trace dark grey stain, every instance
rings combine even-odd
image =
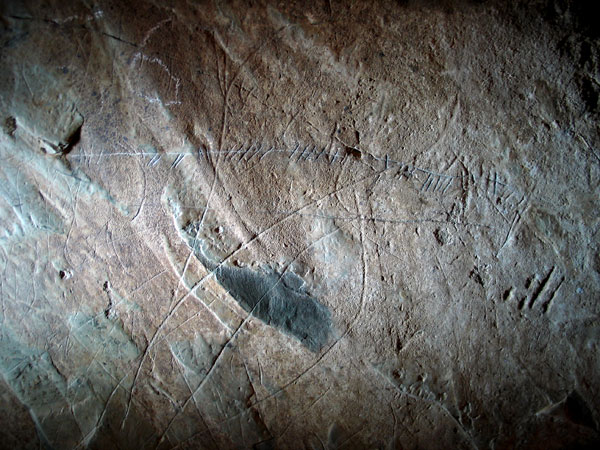
[[[297,338],[300,342],[312,351],[317,351],[326,343],[331,326],[330,311],[315,299],[304,292],[295,288],[295,275],[287,273],[281,276],[275,272],[258,273],[246,268],[233,268],[221,266],[215,270],[216,277],[245,310],[251,313],[269,325],[274,326]]]
[[[295,274],[290,272],[281,274],[271,269],[261,269],[256,271],[252,269],[221,266],[208,259],[199,246],[200,242],[191,237],[196,234],[189,231],[190,226],[187,230],[190,243],[196,256],[209,270],[213,271],[218,281],[246,311],[257,317],[265,323],[278,329],[294,337],[310,350],[316,352],[320,350],[327,341],[331,330],[331,312],[315,298],[308,294],[304,288],[304,280]]]

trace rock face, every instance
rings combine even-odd
[[[599,132],[600,44],[592,2],[551,0],[527,1],[277,2],[113,1],[51,2],[2,1],[0,43],[0,447],[69,449],[366,448],[428,449],[595,448],[600,442],[600,136]]]

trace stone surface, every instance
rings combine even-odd
[[[598,124],[600,81],[598,29],[591,2],[554,0],[524,1],[281,2],[3,1],[0,18],[0,376],[0,448],[110,449],[322,448],[473,449],[597,448],[600,422],[599,287],[600,279],[599,212],[600,140]]]

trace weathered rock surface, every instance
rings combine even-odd
[[[265,2],[2,1],[0,43],[0,448],[108,449],[227,448],[494,448],[597,448],[600,422],[600,231],[599,38],[590,2],[544,1]]]

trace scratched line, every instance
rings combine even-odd
[[[401,218],[393,216],[359,215],[339,215],[316,212],[298,213],[291,210],[269,209],[259,209],[254,208],[250,209],[238,209],[239,212],[250,213],[270,217],[286,216],[292,214],[299,217],[305,217],[320,220],[359,221],[396,224],[431,223],[440,224],[451,224],[469,227],[495,228],[494,226],[486,224],[473,222],[461,222],[443,219],[438,219],[434,217],[415,217]],[[210,208],[200,205],[177,205],[182,209],[215,212],[221,212],[221,209],[214,208]],[[148,206],[161,206],[161,203],[149,203]]]
[[[322,156],[333,164],[351,155],[341,153],[339,148],[334,152],[326,152],[326,147],[321,148],[308,145],[303,148],[298,144],[292,149],[266,148],[260,145],[256,147],[252,146],[242,148],[222,150],[209,150],[200,148],[196,150],[184,152],[133,152],[91,153],[68,155],[72,159],[126,157],[140,158],[141,157],[151,157],[149,165],[155,165],[163,157],[173,157],[176,161],[171,165],[178,165],[185,156],[226,155],[231,161],[236,155],[240,155],[238,162],[244,161],[248,162],[261,153],[260,161],[269,154],[289,154],[291,159],[297,154],[296,162],[303,161],[318,161]],[[380,157],[370,154],[364,154],[368,158],[382,163],[387,168],[393,166],[406,168],[407,173],[419,172],[436,177],[442,177],[454,179],[463,178],[467,175],[450,175],[433,171],[396,160],[387,155]],[[498,185],[502,185],[501,181],[497,181]]]
[[[359,150],[352,152],[336,147],[335,151],[327,151],[328,146],[320,147],[313,145],[302,146],[297,142],[293,148],[277,148],[272,146],[268,147],[261,144],[242,145],[230,149],[212,150],[201,147],[197,149],[188,151],[150,152],[134,152],[122,151],[109,153],[105,152],[69,155],[73,159],[97,158],[96,161],[106,158],[118,157],[133,158],[148,158],[148,167],[155,167],[164,159],[170,159],[170,169],[178,168],[187,156],[194,156],[199,159],[206,158],[210,155],[221,156],[232,164],[243,163],[248,163],[253,160],[259,162],[269,155],[288,155],[289,159],[297,163],[305,161],[309,162],[328,161],[330,165],[350,159],[363,163],[367,160],[376,161],[383,169],[399,168],[408,176],[415,177],[416,182],[421,184],[416,189],[422,193],[434,193],[445,195],[454,184],[456,180],[462,180],[470,178],[475,183],[481,182],[486,183],[494,195],[499,195],[501,189],[505,195],[518,194],[508,183],[502,182],[496,172],[477,177],[473,174],[454,175],[434,171],[391,158],[389,154],[378,156]],[[361,158],[355,158],[358,152]]]

